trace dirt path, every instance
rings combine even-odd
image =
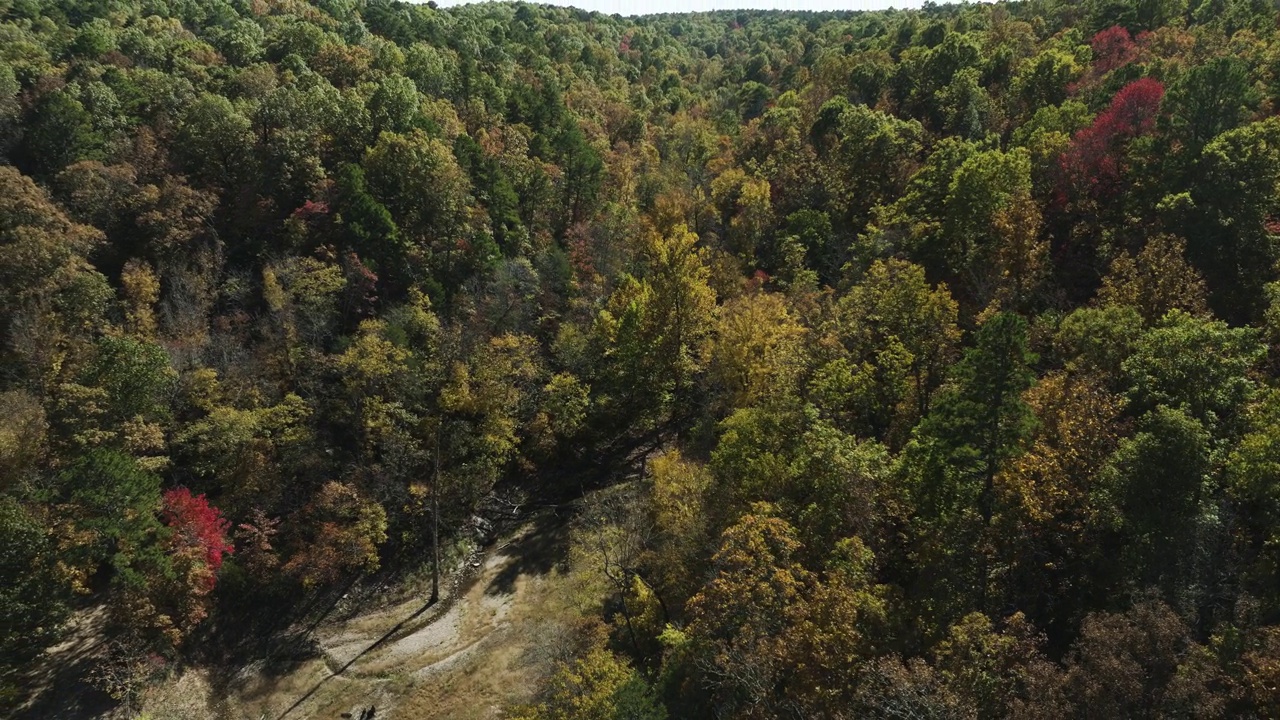
[[[436,607],[425,607],[421,598],[316,629],[322,657],[304,663],[283,676],[267,677],[251,666],[237,676],[218,714],[224,717],[275,720],[358,717],[363,707],[376,706],[376,718],[498,718],[504,706],[529,699],[546,664],[542,653],[555,629],[556,580],[561,576],[556,566],[564,540],[564,524],[545,521],[526,525],[486,554],[454,598],[446,598]]]

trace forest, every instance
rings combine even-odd
[[[102,610],[104,652],[85,677],[131,719],[144,689],[187,668],[251,660],[250,638],[267,638],[350,589],[453,563],[496,498],[575,509],[565,558],[587,600],[532,701],[503,711],[522,720],[953,718],[1268,718],[1280,716],[1280,18],[1269,0],[1031,0],[850,13],[736,12],[626,17],[515,2],[441,7],[381,0],[0,0],[0,716],[29,702],[32,668],[84,612]]]

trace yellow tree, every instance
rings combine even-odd
[[[659,591],[668,596],[667,604],[669,608],[681,606],[694,592],[710,546],[706,508],[706,494],[712,483],[711,474],[703,464],[686,458],[677,450],[671,450],[648,463],[652,478],[651,501],[655,530],[654,545],[646,562],[654,568],[655,582]]]
[[[701,363],[715,307],[715,294],[708,283],[709,273],[697,244],[697,236],[680,225],[670,235],[646,234],[642,253],[643,277],[624,276],[595,321],[595,341],[602,358],[602,409],[620,409],[660,423],[692,388]]]
[[[772,395],[792,393],[805,364],[804,340],[807,331],[790,312],[782,295],[755,290],[730,301],[720,308],[715,333],[708,345],[707,367],[710,383],[722,395],[724,405],[731,409],[753,405]]]
[[[1125,252],[1112,261],[1109,273],[1104,277],[1096,299],[1099,305],[1128,305],[1137,309],[1146,323],[1153,324],[1165,316],[1170,310],[1179,309],[1198,316],[1208,315],[1207,291],[1200,273],[1185,260],[1185,241],[1175,236],[1157,235],[1149,239],[1141,251],[1135,256]]]
[[[994,547],[1000,582],[1008,606],[1023,609],[1039,624],[1058,630],[1060,624],[1074,622],[1073,607],[1091,592],[1090,583],[1103,581],[1094,571],[1106,536],[1107,508],[1098,504],[1097,477],[1123,435],[1126,427],[1121,417],[1125,399],[1107,391],[1098,380],[1086,375],[1050,374],[1025,393],[1025,400],[1038,420],[1025,452],[1007,461],[995,478],[998,511],[988,536]]]
[[[792,526],[771,514],[770,506],[759,505],[723,534],[720,549],[713,558],[714,576],[688,604],[688,635],[695,648],[696,662],[721,707],[729,710],[730,717],[769,718],[778,717],[783,699],[779,693],[791,671],[787,631],[812,591],[815,577],[794,559],[802,547]]]

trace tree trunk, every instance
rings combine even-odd
[[[432,569],[432,590],[430,600],[433,604],[439,600],[440,549],[439,540],[439,513],[440,477],[440,428],[437,424],[436,433],[436,443],[434,463],[434,478],[432,486],[432,550],[433,554]]]

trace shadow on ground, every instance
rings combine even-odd
[[[565,513],[544,512],[532,520],[534,527],[520,538],[509,541],[493,550],[510,558],[506,566],[490,583],[485,591],[488,596],[514,593],[516,579],[523,575],[543,576],[566,563],[569,545],[569,523]]]

